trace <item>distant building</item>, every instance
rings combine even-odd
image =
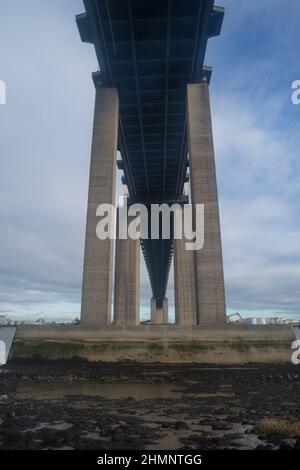
[[[290,319],[285,318],[281,317],[251,317],[243,318],[241,314],[237,313],[236,314],[232,314],[227,316],[227,319],[229,323],[237,323],[249,325],[293,325],[297,324],[296,325],[300,324],[300,320]]]

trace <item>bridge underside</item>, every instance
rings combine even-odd
[[[123,183],[128,186],[130,201],[145,204],[166,202],[170,204],[182,198],[184,184],[188,179],[187,175],[188,161],[186,96],[187,84],[200,83],[204,78],[209,82],[211,70],[203,67],[207,39],[220,33],[224,13],[223,9],[214,6],[214,0],[84,0],[86,13],[77,16],[77,21],[82,40],[95,45],[100,71],[92,74],[96,87],[113,87],[118,90],[119,106],[118,148],[123,159],[117,165],[124,171]],[[162,308],[167,289],[168,279],[173,253],[173,239],[168,240],[142,240],[142,249],[148,270],[153,293],[158,308]]]

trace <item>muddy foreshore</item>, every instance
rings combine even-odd
[[[99,364],[76,361],[59,362],[19,361],[11,362],[0,370],[0,449],[74,449],[79,450],[168,449],[300,449],[300,437],[297,428],[300,418],[300,366],[272,366],[268,365],[234,366],[177,365]],[[265,421],[272,423],[289,423],[294,427],[281,430],[263,429],[261,423]]]

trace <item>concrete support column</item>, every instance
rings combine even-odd
[[[225,297],[223,267],[217,187],[211,116],[209,92],[207,81],[206,83],[188,85],[187,90],[188,135],[191,178],[191,192],[193,204],[204,204],[205,216],[204,228],[205,240],[203,249],[195,252],[196,295],[198,323],[226,323]]]
[[[151,323],[154,324],[167,324],[168,322],[168,299],[165,297],[163,301],[163,308],[158,309],[157,306],[156,299],[151,299]]]
[[[115,185],[119,111],[119,103],[117,89],[98,87],[96,93],[92,149],[89,188],[87,220],[85,250],[82,298],[81,322],[86,325],[106,325],[111,323],[112,289],[113,245],[113,240],[99,240],[96,234],[96,227],[99,220],[96,216],[97,207],[101,204],[115,204]]]
[[[175,310],[175,321],[177,325],[196,325],[196,309],[195,274],[194,255],[194,251],[189,251],[185,249],[186,240],[184,238],[180,240],[174,240],[174,276]]]
[[[116,239],[115,264],[115,278],[114,301],[114,323],[118,325],[140,325],[140,240],[133,240],[128,237],[127,239]],[[128,226],[132,220],[137,217],[128,217]],[[119,218],[118,216],[117,227],[119,226]]]

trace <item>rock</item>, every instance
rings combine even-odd
[[[215,446],[220,446],[222,443],[222,438],[220,437],[213,437],[212,436],[211,441]]]
[[[290,445],[294,448],[296,444],[296,439],[294,438],[290,438],[288,439],[284,439],[282,442],[282,443]]]
[[[197,440],[197,444],[202,448],[205,449],[211,448],[212,442],[210,438],[203,436],[199,436]]]
[[[220,423],[212,425],[212,430],[216,430],[223,431],[231,430],[231,426],[225,424]]]
[[[290,444],[286,442],[283,442],[280,446],[280,450],[288,451],[293,450],[294,450],[294,446],[293,446]]]
[[[181,429],[187,430],[188,428],[188,427],[187,423],[181,421],[177,421],[175,424],[175,426],[174,426],[176,430],[183,430]]]
[[[169,422],[165,422],[161,424],[161,427],[165,429],[166,428],[170,428],[172,425],[173,424]]]
[[[124,439],[124,434],[119,432],[114,432],[111,437],[111,442],[122,442]]]
[[[274,450],[277,448],[273,445],[268,443],[269,444],[262,445],[262,447],[264,447],[263,451],[264,450]]]
[[[245,434],[253,434],[254,433],[254,429],[253,428],[245,430]]]
[[[295,448],[296,450],[300,450],[300,438],[298,438],[296,439]]]

